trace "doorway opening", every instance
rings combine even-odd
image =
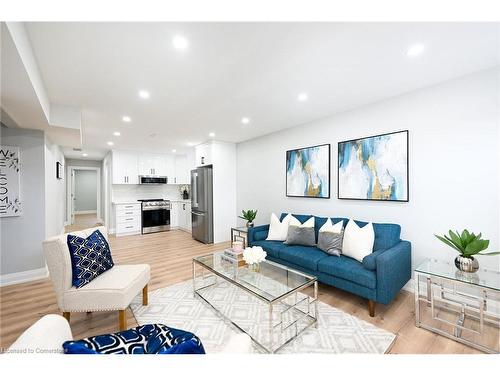
[[[101,217],[101,188],[100,173],[101,169],[97,167],[89,167],[69,166],[69,174],[67,192],[67,221],[66,232],[85,229],[102,225],[103,221]]]

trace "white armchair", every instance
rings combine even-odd
[[[63,234],[43,241],[43,248],[49,272],[55,291],[59,308],[62,312],[64,317],[69,321],[71,312],[119,311],[119,324],[120,330],[126,329],[126,309],[130,304],[134,297],[142,291],[143,295],[143,305],[148,305],[148,290],[147,286],[150,279],[150,268],[149,264],[125,265],[117,265],[100,275],[89,283],[78,289],[72,285],[72,270],[70,254],[67,244],[67,234]],[[108,239],[106,227],[98,227],[70,233],[77,236],[85,238],[97,229]]]

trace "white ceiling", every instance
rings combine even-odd
[[[218,140],[239,142],[332,115],[337,112],[364,105],[500,64],[499,23],[189,23],[45,23],[26,23],[28,33],[50,102],[82,108],[82,146],[84,150],[103,150],[111,148],[168,152],[174,148],[181,152],[188,142],[200,143],[208,139],[208,132],[215,132]],[[172,37],[178,34],[185,36],[190,44],[186,52],[173,49]],[[413,58],[406,57],[406,51],[413,43],[423,43],[426,49],[421,56]],[[140,89],[150,90],[151,98],[144,101],[137,96]],[[296,96],[302,92],[307,92],[310,100],[298,103]],[[131,116],[132,122],[128,124],[120,121],[123,115]],[[241,117],[249,117],[252,121],[247,125],[241,124]],[[121,131],[121,137],[112,136],[113,131]],[[106,144],[107,140],[115,141],[114,148]]]

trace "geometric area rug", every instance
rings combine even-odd
[[[139,325],[154,323],[161,323],[171,327],[191,332],[197,335],[201,340],[207,353],[216,353],[221,351],[224,345],[232,335],[241,331],[220,317],[214,310],[198,297],[194,297],[193,292],[192,279],[149,292],[149,306],[142,306],[141,296],[137,296],[131,304],[131,309]],[[396,338],[394,334],[355,317],[320,301],[318,305],[318,327],[312,326],[307,329],[295,339],[279,350],[278,354],[320,353],[329,354],[363,353],[372,354],[382,354],[388,352]],[[225,306],[229,306],[241,321],[261,319],[259,311],[255,309],[256,304],[252,297],[238,288],[232,287],[225,282],[221,282],[215,288],[208,288],[210,300],[219,298]],[[258,347],[253,343],[253,353],[260,353]]]

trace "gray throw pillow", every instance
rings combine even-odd
[[[284,243],[288,245],[315,246],[315,233],[313,227],[299,227],[291,224],[288,228],[287,238]]]
[[[323,232],[319,232],[318,239],[318,243],[317,247],[322,250],[331,255],[335,255],[340,257],[342,251],[343,235],[344,231],[342,229],[341,233]]]

